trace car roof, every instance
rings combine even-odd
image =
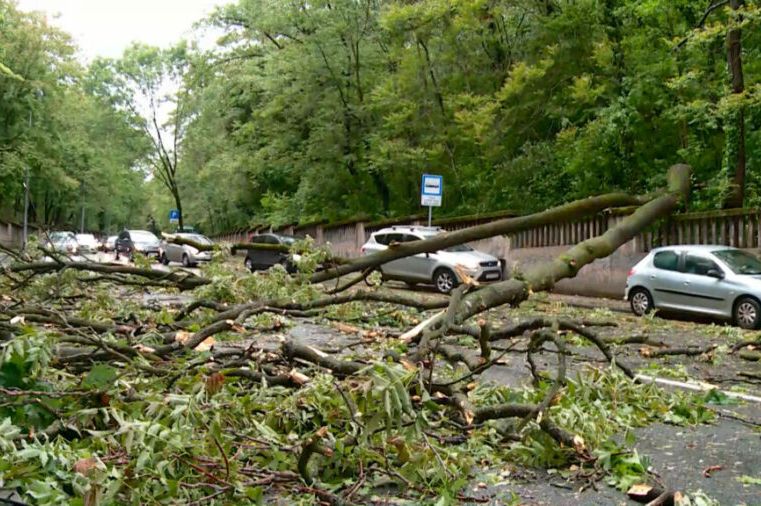
[[[678,251],[680,252],[691,251],[712,252],[721,250],[734,249],[738,249],[730,246],[720,245],[675,245],[673,246],[666,246],[655,248],[651,250],[652,253],[656,253],[662,251]]]
[[[398,225],[384,228],[373,233],[374,234],[401,232],[407,232],[425,234],[432,234],[439,233],[444,231],[442,228],[438,227],[416,226],[414,225]]]

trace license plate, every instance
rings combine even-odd
[[[499,273],[488,273],[485,275],[485,279],[489,280],[494,279],[498,279],[499,277]]]

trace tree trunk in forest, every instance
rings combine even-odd
[[[731,188],[724,205],[725,208],[738,208],[743,206],[745,193],[746,162],[744,112],[743,107],[741,106],[732,116],[731,121],[735,122],[731,137],[727,132],[728,168],[734,166],[734,172],[731,177]],[[733,28],[728,31],[727,38],[727,62],[732,82],[732,94],[740,94],[744,93],[744,80],[742,62],[741,29]],[[738,11],[743,4],[743,0],[730,0],[729,5],[733,11]]]
[[[184,222],[182,207],[178,189],[175,187],[172,192],[178,212],[179,216],[178,217],[178,225],[180,230],[183,230]]]

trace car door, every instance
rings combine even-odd
[[[680,271],[680,267],[682,260],[682,256],[680,252],[673,250],[663,250],[655,253],[653,260],[653,268],[648,277],[647,282],[652,289],[651,292],[655,307],[662,308],[680,309],[690,304],[684,294],[684,274]]]
[[[281,253],[277,251],[267,250],[255,250],[256,259],[255,264],[258,268],[266,270],[279,262]],[[260,243],[268,245],[278,245],[280,244],[276,237],[269,235],[261,235]]]
[[[409,267],[406,263],[406,259],[402,258],[403,259],[397,259],[382,265],[381,270],[386,276],[393,277],[404,278],[407,271],[408,271]],[[384,241],[387,247],[392,247],[392,243],[402,243],[404,240],[403,233],[393,232],[385,235]]]
[[[249,258],[254,269],[260,270],[266,268],[264,262],[266,259],[264,256],[265,251],[258,249],[249,249],[247,252],[247,258]],[[251,238],[250,242],[254,244],[266,244],[266,236],[262,235],[258,235]]]
[[[169,261],[176,262],[181,262],[183,253],[183,246],[173,243],[167,241],[165,249],[166,255]],[[179,237],[184,237],[184,235],[178,234]]]
[[[435,262],[431,259],[431,255],[426,253],[419,253],[399,260],[403,274],[405,278],[422,280],[425,281],[430,281],[432,277],[432,267]],[[402,235],[401,242],[405,243],[420,240],[423,238],[412,234],[406,233]]]
[[[723,314],[723,308],[727,306],[732,286],[722,278],[707,275],[711,271],[725,275],[723,269],[712,259],[708,255],[701,253],[689,253],[684,256],[683,270],[684,274],[683,284],[685,295],[694,310],[715,314]]]
[[[118,236],[115,244],[115,248],[118,253],[125,253],[125,254],[129,253],[129,233],[126,231],[122,231]]]

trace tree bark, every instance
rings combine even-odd
[[[728,165],[734,169],[732,176],[731,188],[724,205],[725,208],[739,208],[743,206],[745,194],[746,164],[745,131],[744,110],[742,106],[734,113],[732,119],[735,123],[734,131],[732,136],[727,135]],[[742,62],[741,29],[732,27],[727,34],[727,62],[732,84],[732,94],[742,94],[744,90],[744,79]],[[736,12],[743,6],[743,0],[729,0],[730,9]]]

